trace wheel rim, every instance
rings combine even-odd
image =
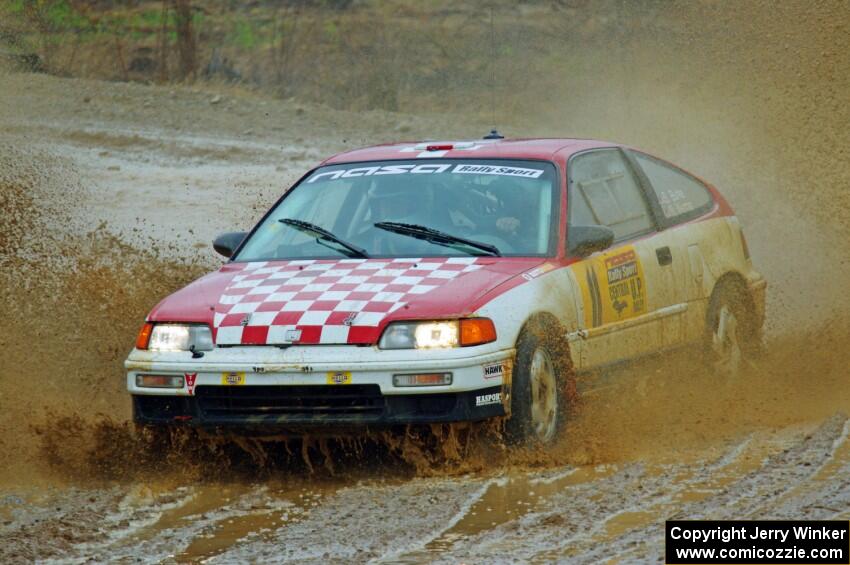
[[[739,337],[737,317],[728,305],[724,304],[718,311],[718,318],[712,338],[712,343],[715,356],[715,368],[722,375],[733,378],[738,376],[741,367],[743,356]]]
[[[537,348],[532,356],[531,371],[531,387],[532,397],[531,408],[532,424],[536,437],[544,443],[551,441],[556,433],[556,429],[558,405],[557,383],[549,355],[545,350]]]

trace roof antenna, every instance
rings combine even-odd
[[[495,75],[495,67],[494,62],[496,49],[495,42],[494,13],[493,2],[490,5],[490,33],[491,53],[490,60],[491,82],[490,86],[491,94],[491,119],[493,124],[493,128],[488,135],[484,135],[483,139],[487,140],[504,139],[504,136],[499,133],[496,128],[496,112],[495,107],[496,101],[495,88],[496,84]]]

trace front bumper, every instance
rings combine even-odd
[[[134,420],[147,424],[185,424],[204,427],[248,427],[265,429],[349,425],[385,425],[472,421],[508,415],[510,403],[510,383],[513,349],[491,350],[473,354],[463,349],[436,351],[383,351],[372,348],[345,346],[306,346],[283,349],[272,347],[247,347],[217,348],[200,359],[192,359],[188,352],[157,353],[134,350],[126,362],[128,391],[133,395]],[[417,387],[396,387],[392,381],[395,374],[452,373],[452,385]],[[136,386],[136,375],[180,375],[193,384],[184,383],[183,389],[159,389]]]
[[[385,426],[401,424],[421,424],[447,422],[476,421],[505,415],[505,410],[501,402],[478,406],[478,398],[501,398],[502,386],[467,392],[384,396],[376,385],[305,386],[199,387],[193,396],[167,396],[133,395],[134,421],[145,424],[180,424],[204,427],[274,429],[297,427],[368,425]]]

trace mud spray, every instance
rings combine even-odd
[[[128,405],[122,391],[120,366],[136,327],[159,296],[194,278],[202,270],[194,263],[158,259],[157,250],[143,251],[129,247],[104,230],[105,222],[83,236],[75,235],[70,210],[80,190],[73,167],[53,154],[4,145],[0,151],[0,196],[4,218],[1,230],[0,280],[0,339],[4,355],[0,385],[0,426],[6,431],[0,439],[0,455],[5,463],[0,469],[0,482],[39,481],[54,467],[84,476],[86,463],[111,469],[132,457],[115,452],[105,457],[97,455],[107,445],[119,451],[128,438]]]
[[[74,198],[76,175],[72,166],[48,152],[24,151],[5,145],[0,152],[0,197],[5,219],[0,232],[2,293],[0,309],[0,344],[5,352],[0,390],[0,457],[5,463],[0,471],[0,486],[70,480],[77,482],[111,480],[132,481],[149,472],[172,473],[186,479],[201,477],[212,480],[228,475],[251,477],[273,473],[334,473],[338,467],[380,460],[392,467],[406,461],[424,473],[446,461],[460,462],[470,455],[471,439],[479,434],[469,426],[437,426],[335,437],[300,435],[259,438],[216,436],[186,430],[158,436],[137,432],[129,421],[129,403],[124,384],[122,362],[145,314],[161,298],[213,267],[193,260],[164,259],[153,241],[146,251],[129,246],[104,230],[105,223],[83,236],[74,235],[68,205]]]
[[[515,466],[583,465],[652,458],[680,459],[716,442],[756,429],[769,429],[823,418],[850,406],[850,390],[843,385],[844,367],[835,354],[850,344],[847,326],[839,316],[824,321],[818,332],[771,333],[766,356],[748,377],[718,389],[693,362],[681,359],[655,361],[623,376],[618,385],[597,392],[578,403],[566,438],[558,448],[545,451],[507,448],[499,424],[444,426],[369,432],[358,436],[249,438],[210,436],[184,430],[163,438],[137,433],[129,421],[128,399],[124,388],[122,362],[140,321],[157,300],[213,266],[196,261],[165,259],[153,243],[146,252],[125,244],[101,226],[81,237],[66,227],[74,221],[65,202],[72,199],[77,181],[73,167],[48,153],[5,147],[0,162],[3,205],[8,221],[3,224],[2,291],[0,326],[6,356],[0,388],[2,426],[10,432],[0,437],[0,456],[10,463],[3,468],[0,480],[7,484],[117,480],[131,482],[152,471],[192,480],[283,475],[352,473],[406,476],[462,473]]]

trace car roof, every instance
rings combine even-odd
[[[321,164],[326,165],[360,162],[424,158],[521,159],[529,159],[552,160],[555,154],[562,153],[567,157],[576,152],[592,148],[619,146],[613,143],[595,140],[564,138],[519,138],[515,139],[492,139],[413,141],[385,144],[351,150],[334,155]],[[451,149],[445,150],[441,148],[450,145]]]

